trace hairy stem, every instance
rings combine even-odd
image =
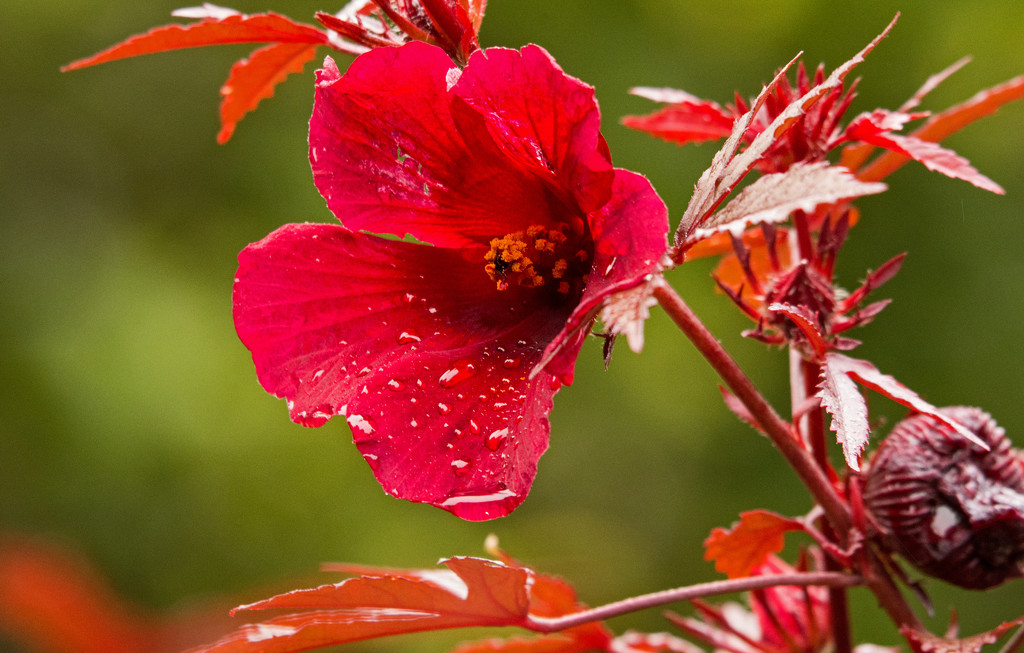
[[[560,631],[580,625],[672,603],[718,595],[781,586],[804,586],[815,585],[833,587],[846,587],[862,584],[862,579],[851,574],[831,572],[807,572],[800,573],[759,576],[709,582],[642,595],[561,617],[549,618],[529,615],[522,626],[536,632],[547,633]]]
[[[812,457],[800,443],[790,424],[780,417],[737,364],[673,288],[667,284],[660,284],[654,291],[655,298],[721,377],[729,388],[750,412],[811,492],[816,502],[822,506],[831,525],[838,532],[848,532],[851,526],[851,517],[846,505],[838,495],[825,474]]]

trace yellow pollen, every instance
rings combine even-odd
[[[559,280],[554,286],[555,291],[567,296],[573,284],[565,280],[569,270],[570,262],[577,260],[584,262],[590,257],[582,248],[571,257],[556,257],[556,251],[568,241],[569,224],[559,223],[555,228],[549,229],[540,225],[530,225],[525,230],[513,232],[490,240],[490,249],[484,256],[484,270],[500,292],[506,290],[514,284],[523,288],[541,288],[552,280]]]
[[[558,259],[553,266],[551,276],[556,279],[561,279],[564,275],[567,269],[568,265],[567,261],[564,259]]]

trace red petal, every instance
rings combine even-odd
[[[236,330],[252,353],[260,381],[269,392],[288,399],[293,421],[317,427],[336,414],[346,415],[356,443],[386,491],[394,496],[439,506],[469,520],[488,519],[507,514],[525,498],[535,474],[537,461],[547,447],[553,387],[548,374],[526,377],[547,344],[564,323],[571,306],[552,309],[529,304],[529,290],[514,288],[499,294],[482,268],[482,251],[440,248],[355,234],[338,225],[287,225],[242,252],[234,293]]]
[[[299,43],[322,45],[328,42],[327,33],[309,25],[295,22],[288,18],[274,13],[248,15],[236,14],[220,19],[211,18],[185,25],[168,25],[156,28],[144,34],[134,36],[98,54],[68,64],[61,69],[67,71],[130,57],[187,48],[222,44],[254,42]]]
[[[229,140],[238,122],[249,112],[255,109],[260,101],[273,96],[275,86],[286,78],[289,74],[301,72],[306,63],[314,57],[317,46],[300,43],[278,43],[258,49],[251,54],[249,58],[238,61],[232,68],[229,78],[220,91],[223,98],[220,108],[221,129],[216,139],[221,145]]]
[[[528,613],[528,585],[531,575],[527,570],[507,567],[496,562],[472,558],[453,558],[444,562],[449,570],[425,570],[420,579],[387,576],[357,578],[309,590],[298,590],[239,608],[244,609],[263,609],[286,608],[311,610],[303,613],[290,614],[247,626],[211,645],[195,651],[279,653],[301,651],[354,641],[405,633],[476,626],[510,626],[522,624]]]
[[[616,169],[611,198],[600,210],[588,216],[595,245],[594,261],[583,296],[561,331],[548,347],[543,360],[545,370],[567,384],[572,382],[575,359],[583,340],[594,318],[607,298],[612,294],[639,285],[647,276],[660,270],[661,260],[667,247],[668,209],[645,177],[632,172]]]
[[[576,204],[586,213],[606,203],[612,175],[611,164],[600,148],[600,117],[593,88],[566,74],[544,49],[530,44],[519,51],[493,47],[484,52],[475,53],[453,89],[454,94],[475,110],[504,156],[514,160],[530,174],[546,179],[572,192]]]
[[[320,73],[310,134],[310,154],[316,183],[332,211],[350,228],[400,235],[407,234],[442,247],[482,243],[534,224],[555,224],[606,200],[612,172],[601,148],[597,130],[599,119],[592,89],[565,75],[539,47],[525,48],[523,53],[497,49],[476,55],[461,73],[441,49],[414,41],[400,48],[376,50],[358,58],[343,76],[330,61]]]

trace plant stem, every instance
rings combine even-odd
[[[683,331],[741,402],[745,405],[811,492],[816,502],[822,506],[831,525],[838,532],[848,532],[852,523],[849,511],[824,473],[806,449],[800,443],[790,424],[780,417],[737,364],[673,288],[663,282],[654,289],[654,296],[673,320]]]
[[[852,645],[847,592],[845,588],[829,587],[829,609],[835,653],[851,653]],[[798,394],[793,397],[794,404],[801,404],[816,392],[819,367],[817,363],[805,359],[796,348],[791,346],[790,350],[791,362],[790,371],[798,377],[791,380],[791,386]],[[809,443],[814,459],[824,473],[829,474],[830,470],[825,442],[825,431],[823,410],[819,408],[808,411],[801,424],[804,429],[804,441]],[[837,533],[826,524],[823,529],[827,537],[845,548],[849,546],[848,536],[841,532]],[[830,556],[825,559],[826,570],[837,571],[841,569],[841,565]]]
[[[792,426],[780,417],[728,353],[673,288],[666,283],[659,283],[652,292],[658,302],[720,376],[752,415],[789,463],[824,511],[833,533],[849,534],[853,525],[851,514],[846,502],[840,497],[825,473],[801,443],[800,435],[792,430]],[[881,605],[897,625],[920,629],[920,622],[870,547],[862,547],[859,552],[863,568],[864,582],[875,595]]]
[[[602,620],[657,606],[716,595],[782,586],[804,586],[815,585],[833,587],[847,587],[862,584],[862,579],[851,574],[831,572],[804,572],[800,573],[759,576],[709,582],[661,591],[634,597],[564,616],[551,618],[528,615],[522,627],[536,632],[547,633],[560,631],[586,623]]]

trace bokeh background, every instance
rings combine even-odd
[[[145,57],[61,75],[57,67],[170,19],[176,0],[4,0],[0,10],[0,531],[32,534],[80,551],[124,599],[151,613],[172,612],[197,600],[248,602],[276,589],[330,580],[316,571],[320,562],[337,560],[392,566],[428,566],[449,554],[478,555],[489,532],[519,558],[571,579],[589,604],[718,577],[700,546],[711,528],[731,524],[742,510],[761,507],[798,515],[809,508],[808,497],[770,445],[721,406],[715,376],[657,308],[647,326],[647,349],[638,357],[622,346],[605,373],[596,340],[583,349],[574,386],[560,392],[552,415],[553,437],[529,500],[512,516],[492,523],[466,523],[433,508],[401,502],[384,495],[353,446],[342,419],[312,431],[289,423],[284,403],[263,393],[231,323],[230,294],[237,251],[285,222],[332,220],[311,182],[305,146],[314,65],[292,78],[241,125],[228,145],[216,146],[218,88],[247,46],[211,48]],[[716,146],[677,148],[620,127],[620,116],[654,108],[626,91],[633,85],[672,86],[724,102],[737,90],[749,97],[800,49],[809,65],[843,63],[903,10],[895,30],[856,72],[864,78],[853,111],[897,107],[930,75],[969,53],[976,59],[929,97],[925,108],[941,109],[1024,71],[1024,7],[1018,0],[829,2],[806,0],[691,2],[670,0],[491,0],[481,37],[484,45],[542,44],[571,73],[596,86],[615,164],[648,174],[677,219]],[[936,404],[980,404],[1024,445],[1021,336],[1024,286],[1024,105],[1009,106],[946,142],[1008,190],[1001,198],[911,164],[890,178],[891,192],[859,201],[864,214],[839,262],[841,281],[852,288],[869,268],[909,250],[903,272],[883,290],[896,302],[859,335],[865,356]],[[671,280],[779,407],[788,406],[785,354],[738,337],[746,320],[712,289],[707,261],[674,270]],[[1023,612],[1024,580],[981,595],[927,582],[938,615],[928,623],[940,632],[955,605],[965,633],[977,632]],[[855,639],[882,643],[899,641],[869,595],[854,591]],[[271,9],[311,23],[313,11],[338,9],[305,0],[239,0],[232,6],[248,13]],[[351,649],[437,651],[468,635],[412,635]],[[882,434],[904,412],[879,396],[869,398]],[[656,610],[612,622],[616,628],[667,629]],[[0,651],[23,651],[12,639],[0,637]]]

